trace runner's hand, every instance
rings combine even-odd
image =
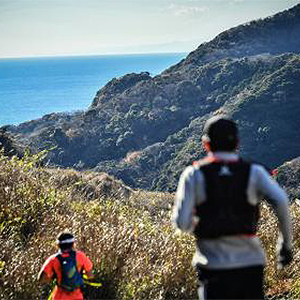
[[[286,266],[292,262],[293,256],[292,251],[283,245],[279,253],[279,268],[282,268]]]

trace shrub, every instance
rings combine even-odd
[[[10,159],[0,154],[0,202],[2,209],[0,215],[0,279],[1,285],[0,298],[6,300],[47,298],[52,286],[41,287],[37,285],[36,276],[46,258],[55,252],[54,241],[60,231],[67,229],[75,234],[77,247],[85,252],[92,259],[97,280],[104,285],[100,288],[86,287],[84,291],[86,299],[196,299],[196,275],[191,266],[191,260],[194,250],[194,239],[188,234],[177,234],[170,223],[171,207],[173,203],[173,195],[166,193],[142,192],[132,192],[129,198],[109,198],[100,196],[87,202],[85,194],[74,193],[72,189],[77,189],[76,184],[78,173],[67,170],[57,170],[57,177],[62,179],[62,172],[67,172],[63,186],[54,184],[55,170],[48,170],[37,166],[38,156],[26,156],[20,160],[14,157]],[[289,292],[289,296],[298,297],[300,293],[299,274],[299,256],[297,252],[300,246],[299,239],[300,232],[298,223],[300,208],[297,204],[293,204],[292,211],[294,217],[295,245],[295,260],[290,267],[283,271],[277,273],[275,252],[276,238],[274,234],[276,227],[276,219],[267,205],[263,204],[260,235],[268,257],[268,264],[266,268],[266,292],[272,296]]]

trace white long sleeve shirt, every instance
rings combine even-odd
[[[259,238],[256,236],[234,235],[236,236],[226,236],[215,239],[200,239],[197,243],[196,252],[193,259],[193,264],[199,264],[206,268],[217,269],[238,268],[265,264],[265,255]],[[282,234],[283,240],[287,248],[291,248],[292,244],[292,233],[287,194],[284,191],[262,166],[254,163],[251,166],[247,192],[248,200],[250,204],[255,205],[261,202],[264,196],[274,208],[279,221],[279,228]],[[196,206],[206,201],[205,179],[203,174],[200,169],[190,166],[185,169],[180,178],[176,194],[175,204],[173,210],[172,219],[176,227],[183,231],[192,232],[197,218],[194,214]],[[224,161],[234,161],[239,159],[238,155],[234,153],[218,152],[208,154]]]

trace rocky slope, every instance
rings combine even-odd
[[[2,128],[0,128],[0,151],[6,156],[16,156],[21,157],[23,153],[23,150],[21,146],[17,144],[15,140]]]
[[[225,31],[210,42],[201,45],[184,60],[155,77],[151,77],[146,71],[140,74],[129,74],[111,81],[97,93],[88,111],[72,115],[64,114],[51,114],[37,120],[5,128],[12,133],[19,135],[19,140],[35,149],[47,149],[53,147],[48,156],[49,163],[65,167],[74,167],[78,169],[91,169],[108,172],[132,187],[156,190],[174,190],[180,173],[185,166],[203,155],[200,145],[200,137],[205,120],[213,114],[224,112],[232,116],[238,123],[241,129],[242,145],[241,151],[244,156],[263,162],[272,168],[298,156],[300,152],[300,122],[299,118],[300,112],[300,4],[291,9],[263,20],[254,21]]]

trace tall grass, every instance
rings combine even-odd
[[[46,299],[51,287],[41,287],[37,284],[36,276],[46,258],[55,252],[54,240],[60,231],[67,229],[75,233],[77,248],[87,253],[93,262],[97,280],[103,283],[103,288],[86,287],[84,292],[87,299],[196,299],[196,275],[191,266],[191,260],[194,250],[194,239],[186,234],[177,234],[170,223],[171,207],[173,203],[173,195],[161,193],[143,192],[132,192],[127,198],[122,194],[118,197],[102,196],[97,187],[100,183],[95,180],[95,186],[85,180],[97,175],[86,174],[80,175],[71,170],[48,170],[37,166],[38,156],[26,156],[20,160],[14,157],[10,159],[1,154],[0,159],[0,274],[1,282],[0,299]],[[295,262],[286,270],[277,273],[275,265],[276,219],[267,206],[263,205],[260,233],[264,246],[267,250],[269,263],[266,269],[266,289],[269,294],[280,294],[288,291],[290,296],[300,297],[299,264],[297,236],[300,234],[299,227],[295,221],[296,249]],[[298,206],[293,205],[293,214],[297,220],[300,210]],[[85,184],[89,184],[88,191],[96,191],[93,197],[87,197]]]

